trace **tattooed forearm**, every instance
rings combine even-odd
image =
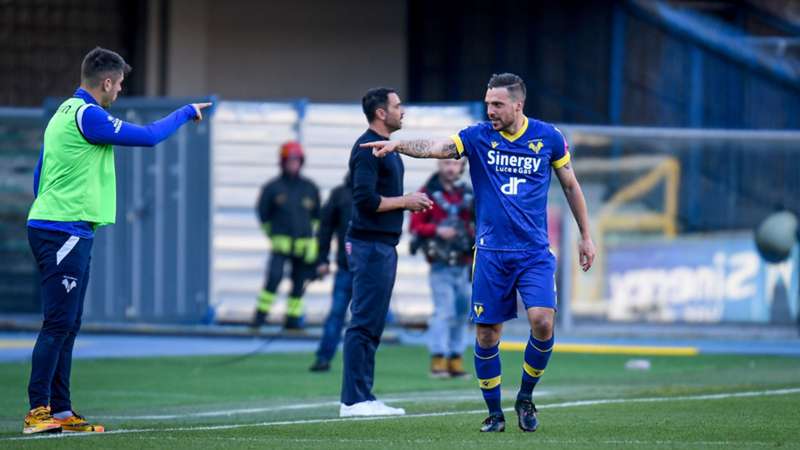
[[[444,145],[441,158],[443,159],[454,158],[459,158],[458,148],[454,142],[450,141],[449,143]]]
[[[435,143],[433,140],[420,139],[414,140],[402,141],[398,147],[399,152],[412,157],[419,158],[431,158],[432,152]]]
[[[397,149],[400,153],[417,158],[431,158],[444,159],[457,157],[458,153],[455,143],[451,141],[448,143],[425,139],[402,141]]]

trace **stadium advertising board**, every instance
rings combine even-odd
[[[766,264],[757,253],[751,234],[741,233],[676,239],[669,241],[623,245],[607,249],[606,282],[607,316],[609,320],[618,321],[736,323],[796,323],[798,315],[798,247],[794,249],[790,258],[781,264]]]

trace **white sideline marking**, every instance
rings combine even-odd
[[[326,401],[324,402],[306,403],[287,405],[277,405],[261,407],[234,409],[163,415],[119,416],[103,416],[98,419],[123,420],[164,420],[193,417],[216,417],[269,412],[275,412],[318,408],[323,407],[339,407],[340,401]],[[444,394],[436,392],[437,393],[419,394],[410,396],[390,397],[382,397],[381,399],[386,402],[418,402],[422,401],[431,402],[431,395],[436,395],[436,400],[451,401],[478,400],[481,398],[476,391],[469,394]],[[548,391],[537,392],[537,397],[549,395]]]
[[[252,427],[262,427],[327,423],[333,423],[349,421],[375,421],[395,419],[435,417],[486,413],[484,408],[477,410],[430,413],[410,414],[403,416],[390,416],[338,418],[304,419],[296,420],[243,424],[236,424],[205,426],[166,428],[153,428],[113,430],[102,433],[72,433],[52,434],[37,436],[15,437],[0,439],[0,441],[8,441],[42,439],[56,439],[83,436],[81,437],[121,434],[156,433],[164,432],[207,431],[225,430]],[[651,397],[624,399],[602,399],[566,402],[540,405],[539,409],[576,407],[612,404],[658,402],[710,400],[733,398],[771,396],[788,395],[800,393],[800,388],[788,388],[784,389],[698,395],[692,396],[660,397]],[[505,408],[504,411],[512,411],[514,408]]]
[[[163,398],[188,399],[217,399],[214,396],[206,394],[196,394],[176,392],[172,392],[166,393],[162,392],[142,391],[132,391],[124,390],[110,389],[108,390],[93,390],[92,393],[101,396],[113,396],[122,397],[126,396],[143,397]]]

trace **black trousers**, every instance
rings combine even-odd
[[[347,405],[375,399],[372,390],[374,379],[375,356],[385,324],[397,268],[397,254],[395,246],[380,243],[349,239],[347,244],[350,249],[348,257],[349,266],[353,275],[352,287],[353,291],[351,303],[351,320],[344,339],[343,359],[344,364],[341,402]]]
[[[280,283],[284,276],[286,264],[291,264],[291,274],[292,288],[290,292],[290,297],[302,297],[305,289],[305,283],[313,277],[314,266],[306,263],[303,258],[272,252],[267,269],[266,278],[264,286],[264,290],[274,293],[276,292]]]

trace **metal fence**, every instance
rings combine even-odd
[[[210,184],[209,140],[211,121],[207,120],[196,125],[187,124],[171,137],[153,148],[119,147],[115,150],[118,185],[117,224],[99,229],[94,243],[92,269],[84,313],[87,320],[150,322],[198,322],[207,314],[209,288]],[[187,101],[147,99],[122,99],[114,104],[111,113],[133,123],[149,123],[184,105]]]
[[[175,135],[153,148],[118,147],[116,151],[117,193],[117,224],[97,230],[94,244],[92,270],[84,313],[86,321],[137,322],[198,322],[208,313],[210,209],[209,121],[195,125],[184,126]],[[0,230],[3,234],[0,264],[0,313],[39,313],[38,272],[28,247],[25,222],[32,197],[32,173],[39,155],[44,125],[58,104],[56,100],[48,100],[43,109],[16,109],[0,111],[0,150],[3,200]],[[120,99],[111,110],[112,114],[134,123],[149,123],[187,103],[174,100],[145,99]]]
[[[40,308],[38,293],[38,270],[27,243],[26,222],[28,210],[33,197],[32,190],[32,174],[40,152],[43,118],[42,109],[0,108],[0,312],[38,312]]]
[[[574,165],[589,202],[594,236],[600,249],[597,264],[588,275],[578,272],[570,251],[562,256],[563,296],[568,298],[569,318],[633,322],[790,324],[798,320],[798,250],[782,264],[767,264],[756,252],[752,233],[759,223],[778,209],[800,213],[800,132],[667,129],[576,126],[563,125],[576,155]],[[575,238],[575,229],[565,219],[567,243]]]

